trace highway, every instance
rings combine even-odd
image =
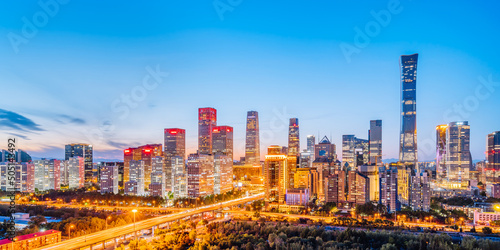
[[[127,234],[132,234],[136,231],[144,229],[148,229],[161,224],[178,220],[193,215],[218,209],[221,207],[229,207],[264,198],[264,193],[259,193],[259,194],[219,203],[191,209],[180,212],[153,218],[141,221],[135,223],[135,231],[134,228],[134,224],[130,224],[105,230],[82,236],[54,244],[45,246],[37,249],[64,250],[87,247],[88,246],[97,244],[112,238]]]
[[[167,211],[182,211],[190,209],[188,208],[184,208],[162,207],[145,207],[137,206],[139,207],[129,206],[99,206],[89,205],[85,206],[78,204],[66,204],[56,203],[38,202],[34,203],[30,202],[17,202],[17,204],[24,205],[37,205],[50,207],[63,208],[87,208],[92,209],[94,208],[98,210],[109,210],[111,211],[115,209],[120,210],[131,210],[135,209],[140,211],[141,210]],[[4,205],[8,205],[10,203],[6,202],[0,202],[0,204]]]

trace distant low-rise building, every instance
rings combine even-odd
[[[474,211],[474,224],[488,224],[492,222],[493,221],[500,220],[500,213],[496,212],[484,212]]]
[[[61,231],[53,230],[47,230],[43,232],[39,232],[25,235],[18,236],[14,238],[14,244],[11,240],[7,239],[0,240],[0,250],[13,250],[30,249],[34,249],[48,245],[56,243],[61,242]]]

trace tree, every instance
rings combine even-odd
[[[29,226],[32,227],[38,227],[42,224],[46,223],[47,221],[45,217],[40,215],[32,217],[28,223]]]
[[[492,229],[489,227],[483,227],[482,230],[483,233],[486,234],[492,234]]]

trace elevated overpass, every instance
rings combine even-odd
[[[265,198],[264,197],[264,193],[258,193],[258,194],[205,206],[191,209],[175,213],[157,217],[122,226],[116,227],[86,235],[73,238],[68,240],[38,248],[36,249],[58,250],[81,249],[88,249],[92,250],[97,246],[104,248],[106,243],[113,239],[115,247],[117,243],[117,239],[124,238],[128,235],[132,235],[141,230],[155,230],[160,225],[176,221],[188,217],[206,212],[214,211],[226,207],[230,207]]]

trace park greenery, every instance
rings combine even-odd
[[[500,249],[500,242],[495,242],[485,239],[476,240],[472,237],[466,237],[461,241],[454,241],[448,234],[408,233],[395,231],[365,230],[357,230],[349,228],[345,230],[333,230],[325,226],[291,225],[287,223],[263,222],[219,222],[206,225],[205,232],[200,234],[191,228],[179,228],[177,232],[167,231],[157,231],[158,237],[150,242],[143,240],[131,241],[128,247],[133,250],[180,249],[205,250],[212,250],[225,249],[238,250],[242,249],[249,250],[286,249],[296,250],[307,249],[331,250],[342,249],[407,249],[412,250],[427,249],[452,250],[459,249],[468,250],[478,249],[493,250]],[[119,249],[126,249],[122,245]]]

